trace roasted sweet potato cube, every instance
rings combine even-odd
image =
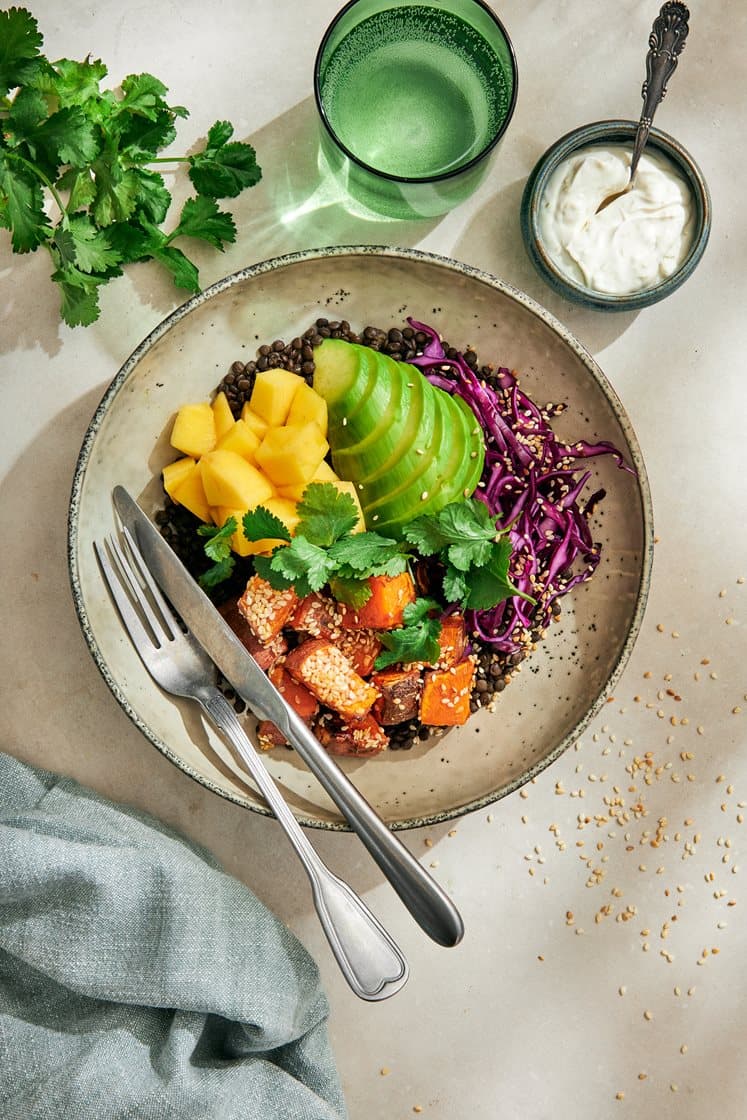
[[[438,664],[438,668],[448,668],[464,658],[467,642],[466,626],[464,618],[461,614],[454,614],[446,615],[441,618],[441,630],[438,639],[441,649],[441,653]]]
[[[313,693],[321,703],[348,719],[360,718],[369,712],[378,695],[377,689],[365,681],[353,668],[350,661],[336,645],[326,639],[316,638],[304,642],[288,654],[284,666],[291,675]]]
[[[264,671],[268,671],[287,650],[287,641],[281,632],[268,643],[261,642],[255,635],[244,617],[239,610],[236,600],[230,600],[218,608],[223,617],[242,643]]]
[[[470,701],[475,675],[475,659],[470,657],[447,669],[426,671],[420,705],[420,718],[423,724],[431,726],[454,726],[466,723],[470,715]]]
[[[420,671],[416,669],[410,670],[386,669],[372,675],[371,683],[380,690],[381,695],[374,705],[373,712],[379,722],[386,726],[392,725],[416,718],[419,713],[419,706],[423,683]]]
[[[305,633],[313,637],[321,637],[335,640],[341,630],[341,610],[336,601],[326,596],[314,592],[299,601],[288,623],[289,628],[297,632]]]
[[[298,602],[298,597],[292,587],[286,590],[275,590],[268,582],[258,575],[254,575],[249,579],[244,592],[237,604],[239,610],[254,634],[261,642],[268,643],[279,634],[292,615]]]
[[[278,727],[272,722],[268,720],[263,720],[258,723],[257,732],[258,745],[262,751],[267,751],[272,749],[277,746],[287,745],[287,741],[285,737]]]
[[[375,632],[369,629],[352,631],[343,631],[336,643],[351,663],[356,672],[362,677],[369,677],[373,670],[375,661],[382,648],[382,644]]]
[[[356,610],[350,607],[343,607],[343,625],[350,629],[382,629],[387,630],[400,627],[403,623],[403,613],[406,606],[416,599],[414,583],[408,571],[394,576],[380,575],[368,577],[368,581],[372,594],[365,604]]]
[[[333,755],[363,757],[379,753],[388,746],[389,739],[384,730],[370,714],[355,720],[345,720],[326,714],[317,721],[314,730],[321,743]]]
[[[318,702],[315,696],[302,684],[295,680],[281,664],[277,664],[268,671],[268,677],[283,696],[286,701],[304,721],[309,721],[318,712]]]

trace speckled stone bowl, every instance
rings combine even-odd
[[[92,541],[115,527],[111,489],[122,483],[151,516],[164,501],[158,472],[175,456],[167,441],[175,412],[183,402],[207,398],[234,359],[250,360],[261,342],[297,336],[319,316],[349,320],[353,327],[402,324],[407,315],[434,325],[453,345],[474,346],[482,362],[507,365],[521,372],[523,385],[538,402],[566,402],[569,408],[553,425],[563,438],[607,439],[616,444],[636,468],[638,477],[618,469],[610,456],[588,461],[592,474],[587,493],[602,487],[608,492],[594,517],[594,537],[603,542],[603,559],[593,579],[565,598],[562,615],[501,696],[494,712],[480,711],[467,725],[407,751],[390,752],[368,760],[343,759],[340,764],[391,827],[404,828],[450,819],[488,804],[517,789],[569,748],[602,705],[623,669],[641,624],[649,584],[652,549],[652,516],[648,484],[639,446],[622,404],[592,357],[556,319],[525,295],[492,276],[454,261],[413,250],[363,246],[311,250],[258,264],[223,279],[179,308],[148,336],[119,370],[91,421],[76,467],[69,519],[69,561],[73,595],[85,638],[103,677],[121,706],[157,749],[187,773],[219,795],[261,813],[267,809],[229,750],[203,722],[195,705],[166,696],[152,682],[140,662],[102,585]],[[329,829],[347,828],[338,811],[293,750],[278,748],[264,758],[301,823]]]
[[[605,311],[637,311],[652,305],[676,291],[694,271],[703,255],[709,238],[711,225],[711,200],[706,182],[698,166],[683,146],[676,139],[652,127],[646,148],[667,157],[680,172],[692,191],[695,208],[695,230],[690,250],[677,271],[657,285],[628,295],[618,295],[592,290],[570,278],[557,267],[546,250],[541,234],[539,218],[543,194],[549,179],[556,168],[576,151],[594,144],[605,145],[616,144],[633,145],[637,123],[629,120],[604,120],[577,128],[559,139],[540,158],[528,178],[523,194],[520,210],[522,236],[529,256],[541,276],[555,292],[565,298],[589,308]]]

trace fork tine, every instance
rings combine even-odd
[[[139,582],[135,571],[119,541],[116,537],[110,536],[107,543],[117,567],[121,580],[126,582],[131,598],[140,610],[143,617],[150,628],[155,646],[160,648],[173,637],[170,634],[148,600],[143,588]]]
[[[126,592],[122,581],[124,577],[114,568],[114,554],[111,539],[106,539],[104,546],[94,540],[94,548],[106,582],[114,599],[123,622],[133,641],[139,653],[148,648],[154,648],[153,638],[145,629]]]
[[[179,637],[181,633],[177,620],[151,573],[128,528],[123,527],[123,536],[135,569],[150,593],[162,616],[162,622],[169,638],[173,639]]]

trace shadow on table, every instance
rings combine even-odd
[[[308,97],[245,139],[254,146],[262,172],[261,182],[234,200],[225,200],[218,204],[234,216],[238,240],[221,253],[195,240],[179,242],[199,269],[202,287],[261,260],[309,248],[349,244],[414,245],[438,224],[439,219],[415,221],[393,221],[356,208],[331,176],[320,168],[317,117],[313,97]],[[8,351],[41,348],[51,356],[61,350],[63,329],[59,320],[59,293],[50,279],[52,263],[44,250],[25,256],[12,255],[5,237],[0,244],[0,348]],[[176,288],[168,272],[153,261],[125,267],[125,279],[117,278],[100,290],[101,317],[91,327],[74,329],[93,331],[120,362],[146,332],[191,296],[186,290]],[[123,300],[133,298],[156,314],[135,339],[126,339],[121,306]],[[192,190],[186,174],[168,182],[174,201],[173,216]],[[140,330],[143,318],[135,317]]]
[[[570,330],[592,354],[597,354],[623,334],[633,323],[638,313],[628,313],[593,311],[572,303],[558,296],[539,276],[526,253],[521,232],[519,214],[525,179],[519,179],[492,195],[467,225],[454,245],[452,255],[493,274],[523,291],[549,311]]]

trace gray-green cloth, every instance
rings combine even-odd
[[[342,1120],[345,1108],[327,1033],[328,1007],[314,962],[298,941],[247,888],[221,870],[213,859],[158,822],[104,800],[69,779],[34,770],[0,752],[0,1115],[5,1120],[208,1120]]]

